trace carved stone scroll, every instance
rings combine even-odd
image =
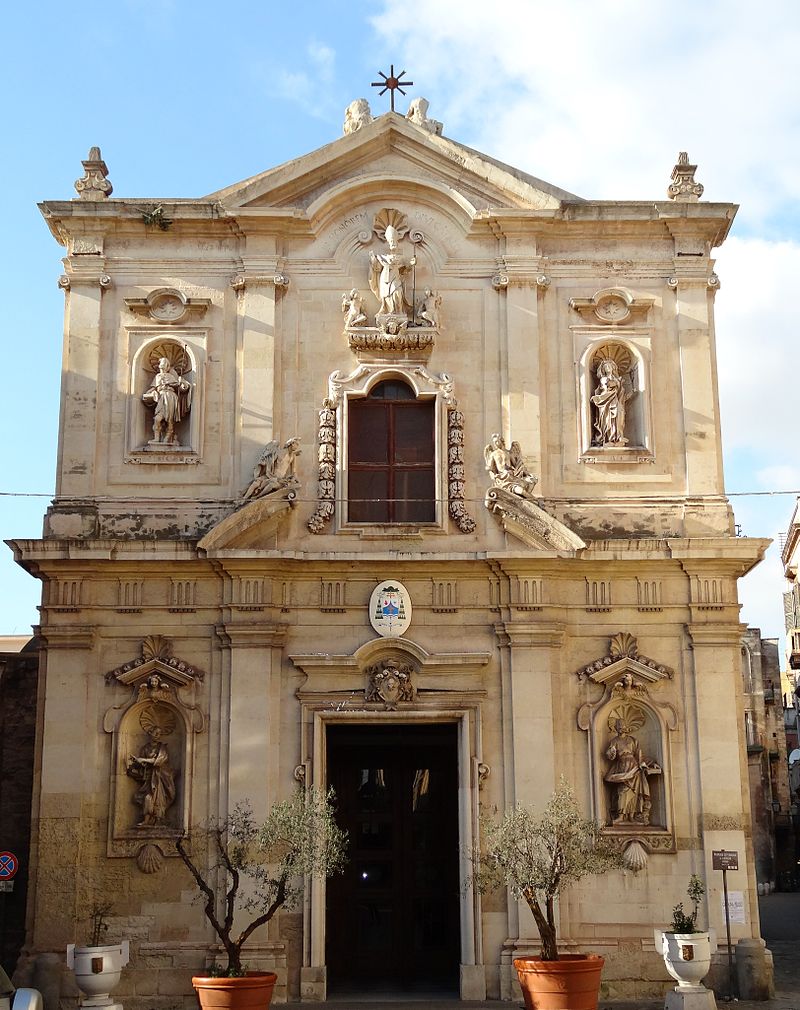
[[[113,191],[112,185],[108,178],[108,170],[106,164],[102,158],[100,147],[91,147],[86,160],[82,161],[85,176],[75,181],[74,187],[80,199],[97,201],[107,199]]]

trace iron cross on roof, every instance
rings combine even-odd
[[[389,76],[378,70],[378,74],[384,79],[382,81],[372,82],[370,86],[382,88],[378,95],[381,96],[388,90],[390,91],[390,108],[393,113],[395,110],[395,91],[399,90],[401,94],[406,95],[404,88],[413,86],[414,81],[402,80],[406,73],[405,69],[395,76],[394,67],[391,63]]]

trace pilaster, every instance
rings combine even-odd
[[[276,360],[276,301],[287,280],[279,273],[274,236],[247,236],[247,253],[243,258],[243,271],[232,278],[231,283],[238,295],[239,348],[239,390],[237,398],[240,420],[238,464],[234,479],[237,484],[246,485],[254,461],[265,444],[275,437],[274,424]]]
[[[90,256],[77,254],[64,260],[66,272],[58,281],[65,293],[64,339],[62,374],[62,384],[56,488],[56,495],[84,497],[94,492],[95,462],[97,447],[97,427],[101,356],[100,349],[102,297],[112,284],[104,269],[105,258],[100,254]]]
[[[216,627],[217,638],[229,653],[230,682],[228,690],[229,732],[226,770],[224,749],[221,754],[221,771],[227,771],[228,809],[232,809],[240,801],[247,800],[251,803],[256,821],[263,821],[279,793],[280,701],[282,648],[286,637],[286,628],[278,625],[236,624],[227,623]]]

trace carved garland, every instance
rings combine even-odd
[[[448,481],[449,513],[462,533],[472,533],[475,529],[476,523],[467,511],[464,503],[465,493],[465,473],[463,447],[464,439],[464,414],[458,408],[454,400],[448,408]]]
[[[314,534],[321,534],[334,513],[335,491],[335,474],[337,459],[336,423],[335,404],[331,398],[325,398],[319,414],[318,448],[318,504],[306,527]]]

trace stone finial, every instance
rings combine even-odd
[[[668,188],[668,195],[670,199],[680,202],[697,202],[705,190],[702,184],[695,182],[694,174],[697,168],[696,164],[689,164],[688,152],[679,152],[678,160],[672,171],[671,182]]]
[[[443,128],[442,123],[428,117],[427,112],[429,103],[427,99],[420,97],[412,100],[409,106],[406,117],[412,123],[436,135],[441,135]]]
[[[110,196],[113,190],[112,185],[108,179],[108,168],[102,158],[99,147],[91,147],[87,159],[81,162],[85,173],[82,178],[75,181],[74,186],[80,199],[93,200],[103,200]]]
[[[372,122],[373,118],[368,101],[360,97],[349,104],[345,111],[345,118],[342,132],[346,135],[353,133]]]

